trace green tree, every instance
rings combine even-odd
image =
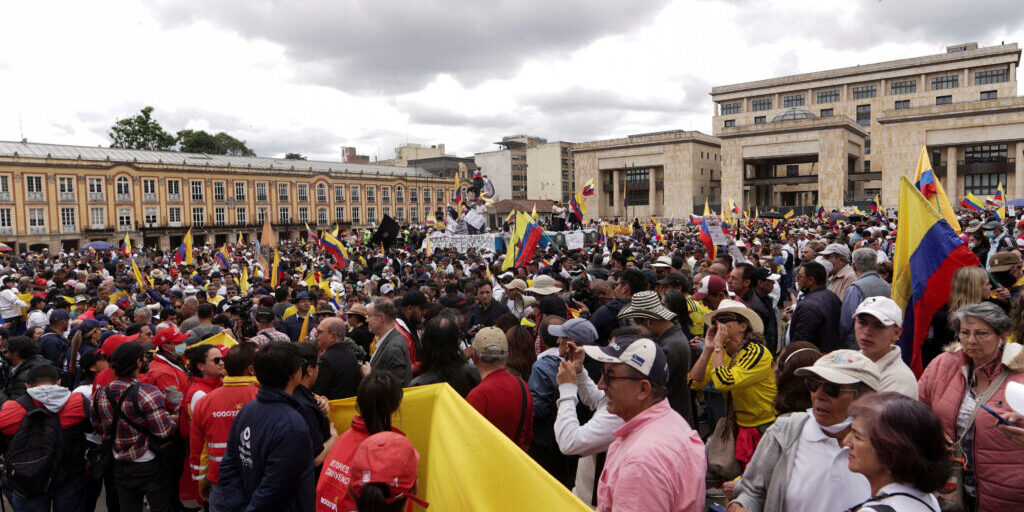
[[[211,135],[203,130],[197,130],[185,129],[177,132],[177,142],[179,151],[189,153],[223,154],[215,137]]]
[[[130,118],[120,119],[112,126],[108,134],[112,142],[110,147],[117,148],[152,150],[172,150],[175,144],[175,137],[164,131],[160,124],[151,116],[154,107],[148,106],[141,110],[139,114]]]
[[[286,159],[299,160],[307,160],[307,157],[304,156],[299,153],[285,153],[287,154],[283,157]]]
[[[219,132],[214,137],[218,146],[221,150],[220,154],[236,156],[255,156],[255,152],[246,146],[245,142],[237,139],[224,132]]]

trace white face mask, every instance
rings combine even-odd
[[[837,424],[829,426],[818,425],[824,431],[830,434],[834,435],[839,433],[848,428],[852,424],[853,418],[848,416],[845,420]],[[813,408],[807,410],[808,414],[813,418]]]

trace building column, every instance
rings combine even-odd
[[[844,133],[840,130],[831,130],[822,135],[819,152],[819,168],[818,179],[819,201],[827,211],[844,206],[844,191],[847,181],[846,169],[847,161]]]
[[[725,139],[722,144],[721,151],[721,169],[720,204],[728,204],[726,197],[739,198],[739,205],[742,210],[747,203],[744,193],[744,180],[745,166],[742,155],[742,148],[736,139]],[[703,210],[702,206],[694,205],[694,209],[702,214]]]
[[[649,205],[648,210],[650,216],[656,216],[658,213],[656,202],[657,197],[656,188],[656,179],[657,169],[652,167],[649,171]]]
[[[946,180],[945,187],[947,195],[953,204],[958,204],[960,197],[958,190],[957,161],[957,147],[951,146],[946,149],[946,156],[947,160],[946,167]]]
[[[1010,143],[1010,145],[1015,147],[1014,153],[1015,171],[1014,195],[1013,199],[1024,198],[1024,159],[1022,153],[1024,150],[1024,142]]]
[[[612,183],[612,195],[613,193],[612,202],[613,206],[610,213],[612,217],[620,217],[619,212],[622,207],[622,197],[620,189],[617,170],[611,170],[606,172],[607,177]]]

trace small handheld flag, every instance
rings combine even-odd
[[[591,196],[595,194],[595,189],[593,183],[593,178],[583,185],[582,195],[586,197]]]

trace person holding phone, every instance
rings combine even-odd
[[[948,437],[954,441],[954,448],[962,449],[966,466],[963,477],[963,485],[969,510],[988,511],[1017,509],[1024,500],[1024,472],[1019,471],[1024,462],[1024,447],[1009,440],[997,426],[998,421],[980,409],[982,404],[1001,414],[1008,411],[1005,393],[1007,382],[1024,382],[1024,348],[1019,344],[1007,344],[1011,321],[1000,307],[990,302],[965,305],[952,313],[952,324],[961,345],[935,358],[918,381],[920,400],[937,414]]]

